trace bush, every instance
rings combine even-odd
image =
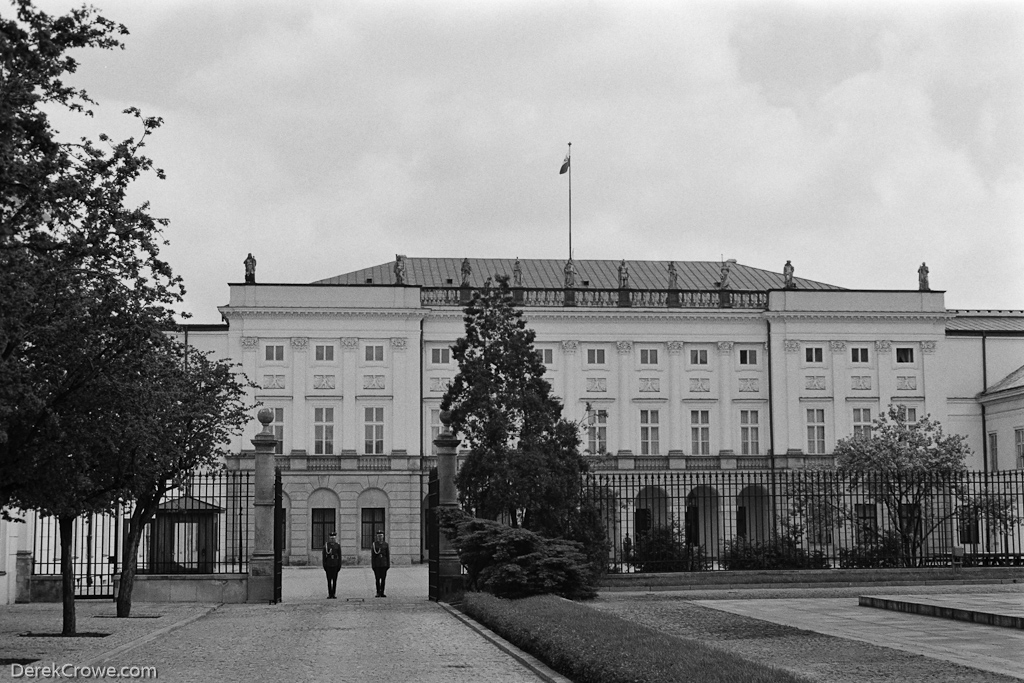
[[[876,535],[873,539],[862,541],[852,548],[839,550],[839,563],[841,568],[891,568],[903,566],[900,558],[901,542],[899,534],[893,531],[889,531],[880,535]]]
[[[703,547],[685,543],[676,524],[670,527],[659,527],[638,535],[635,548],[626,559],[641,572],[685,572],[704,571],[711,568]]]
[[[819,550],[809,552],[801,546],[795,537],[773,533],[766,542],[752,541],[742,537],[725,543],[722,556],[722,566],[728,570],[802,569],[824,569],[830,567],[823,552]]]
[[[670,636],[654,629],[588,607],[549,596],[542,596],[514,601],[502,600],[482,593],[466,594],[461,609],[502,637],[540,659],[560,673],[578,683],[660,683],[664,681],[700,681],[706,683],[798,683],[801,679],[789,673],[745,660],[734,654],[723,652],[693,641]]]
[[[451,542],[467,572],[467,589],[482,590],[504,598],[517,598],[552,593],[571,599],[593,598],[596,594],[592,566],[579,543],[562,539],[547,539],[526,529],[509,527],[497,521],[475,518],[457,510],[439,510],[439,521],[442,530]]]

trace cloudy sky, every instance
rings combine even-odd
[[[119,111],[130,104],[166,121],[147,149],[168,178],[138,183],[134,199],[152,201],[153,214],[169,218],[167,257],[186,283],[191,322],[220,322],[216,306],[227,303],[227,282],[242,281],[245,254],[254,253],[262,282],[307,282],[392,260],[397,252],[411,256],[565,258],[568,252],[568,178],[557,171],[572,141],[572,227],[575,258],[737,261],[776,272],[791,258],[798,276],[854,289],[917,289],[917,266],[927,261],[933,289],[945,290],[949,308],[1024,308],[1024,4],[1008,2],[775,3],[442,1],[401,2],[185,1],[92,0],[105,15],[128,26],[125,51],[81,53],[76,82],[100,102],[97,118],[84,124],[59,120],[62,133],[136,133]],[[57,12],[77,2],[37,0],[42,8]]]

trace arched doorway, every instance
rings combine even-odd
[[[684,523],[684,537],[687,545],[703,546],[707,558],[714,560],[718,558],[721,541],[720,529],[719,494],[715,488],[705,485],[701,485],[692,489],[687,496],[687,504]]]
[[[369,564],[370,560],[371,547],[376,531],[383,531],[386,539],[392,539],[391,528],[389,496],[380,488],[368,488],[361,492],[357,498],[357,523],[354,540],[359,564]]]
[[[752,485],[741,490],[736,500],[735,531],[737,538],[744,538],[753,542],[764,542],[769,538],[771,529],[770,506],[770,498],[766,490],[761,485]]]
[[[319,566],[322,560],[321,556],[322,550],[330,532],[338,532],[338,514],[340,507],[340,501],[338,496],[333,490],[325,488],[318,488],[311,492],[307,500],[309,539],[304,551],[307,555],[307,564]],[[340,533],[339,541],[342,545],[342,557],[354,555],[354,547],[347,547]]]

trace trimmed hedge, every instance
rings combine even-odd
[[[588,607],[552,596],[539,596],[512,601],[481,593],[467,593],[461,606],[462,610],[510,642],[533,655],[576,683],[661,683],[667,681],[699,681],[703,683],[799,683],[806,680],[782,670],[771,668],[695,642],[667,635],[656,630]]]

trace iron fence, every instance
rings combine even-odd
[[[254,489],[253,472],[229,471],[193,475],[165,495],[153,519],[143,531],[137,555],[137,572],[141,574],[220,573],[243,573],[248,571],[248,558],[255,538],[251,512]],[[72,547],[77,596],[85,597],[113,597],[114,577],[121,571],[133,505],[129,502],[112,512],[84,515],[75,521]],[[35,530],[33,575],[57,575],[62,571],[58,521],[51,516],[37,519]]]
[[[251,514],[254,492],[254,473],[247,471],[229,471],[195,475],[165,495],[154,517],[144,530],[136,557],[139,574],[208,574],[243,573],[248,571],[248,558],[253,546],[255,531]],[[127,536],[127,522],[131,511],[130,507],[125,511],[123,536]]]
[[[901,567],[940,566],[962,561],[965,566],[1024,565],[1021,519],[1024,515],[1024,471],[970,472],[946,476],[906,476],[879,474],[847,476],[828,470],[591,473],[585,480],[584,495],[596,505],[606,532],[609,549],[608,568],[613,572],[706,571],[712,570]]]

